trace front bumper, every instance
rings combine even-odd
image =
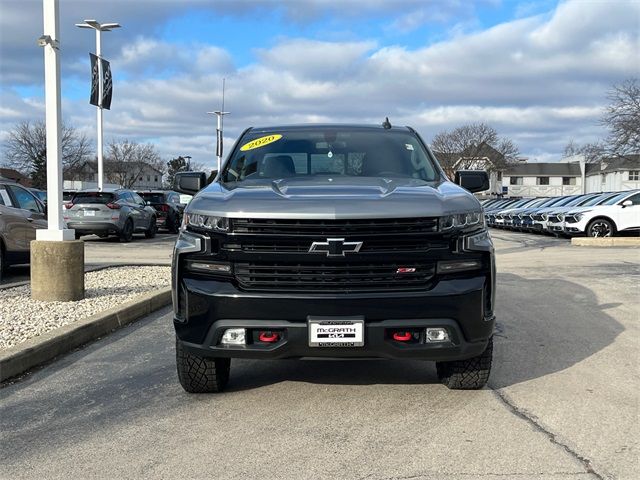
[[[470,358],[483,352],[493,332],[495,320],[485,307],[488,300],[485,276],[442,281],[429,292],[397,294],[327,295],[260,294],[242,292],[227,282],[186,278],[181,283],[180,302],[184,304],[180,315],[175,315],[174,324],[178,338],[186,349],[203,356],[271,359],[311,357],[400,358],[417,358],[435,361]],[[326,317],[336,320],[358,317],[365,321],[365,343],[363,347],[340,348],[310,347],[308,340],[308,321],[310,317]],[[425,327],[445,327],[449,333],[450,341],[442,344],[397,342],[390,337],[390,330],[403,330],[423,331]],[[242,346],[220,345],[220,340],[226,328],[247,328],[249,339],[256,337],[257,331],[281,331],[281,341],[266,345],[255,342]]]

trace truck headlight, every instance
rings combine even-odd
[[[490,252],[494,250],[494,246],[489,232],[485,230],[479,233],[462,237],[462,251],[481,251]]]
[[[191,213],[185,213],[183,219],[183,226],[214,231],[227,232],[229,229],[229,219],[225,217],[213,216]]]
[[[485,227],[485,219],[482,211],[474,211],[470,212],[457,214],[440,217],[440,231],[448,231],[454,229],[469,229],[475,227]]]

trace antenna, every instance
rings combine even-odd
[[[223,116],[230,113],[225,111],[224,112],[225,93],[225,78],[223,78],[222,99],[221,106],[221,110],[217,111],[209,112],[205,112],[208,114],[215,114],[217,117],[217,126],[216,133],[217,141],[216,145],[217,167],[217,171],[219,174],[221,167],[222,163],[223,147]]]
[[[388,117],[386,117],[384,122],[382,124],[383,128],[386,129],[391,129],[392,127],[391,123],[390,122]]]

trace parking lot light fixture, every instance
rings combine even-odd
[[[101,62],[98,60],[98,84],[99,88],[98,95],[97,118],[97,149],[98,171],[98,189],[102,192],[103,184],[103,113],[102,102],[103,90],[102,67]],[[93,19],[85,19],[83,23],[74,24],[79,28],[94,29],[96,33],[96,56],[101,60],[101,33],[104,31],[110,31],[113,29],[122,27],[117,23],[101,23]]]
[[[84,299],[84,244],[80,241],[75,241],[75,231],[66,228],[62,211],[62,169],[61,132],[62,119],[61,106],[60,67],[59,9],[58,0],[43,0],[44,33],[36,42],[44,49],[45,83],[46,154],[47,188],[47,228],[36,230],[36,240],[30,243],[30,255],[31,297],[36,300],[47,301],[70,301]]]

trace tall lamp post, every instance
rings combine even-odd
[[[102,105],[103,89],[102,66],[100,61],[101,57],[101,33],[122,27],[117,23],[100,23],[93,19],[85,19],[83,23],[76,24],[77,27],[82,28],[94,29],[96,33],[96,55],[99,59],[97,63],[98,67],[98,82],[99,86],[97,112],[97,146],[98,168],[98,188],[101,192],[103,188],[103,110]]]
[[[187,161],[186,170],[191,172],[190,161],[192,157],[188,155],[183,156],[183,158]]]
[[[75,240],[75,230],[67,229],[62,214],[62,169],[61,132],[62,116],[61,112],[59,10],[58,0],[43,0],[44,33],[36,42],[44,48],[46,127],[46,159],[47,181],[47,228],[36,230],[36,239],[30,243],[31,285],[31,298],[41,301],[75,301],[84,298],[84,242]]]

